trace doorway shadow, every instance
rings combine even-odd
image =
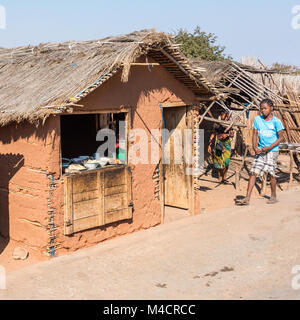
[[[24,156],[21,154],[0,154],[0,254],[2,253],[8,244],[10,239],[9,226],[9,182],[20,169],[24,164]]]

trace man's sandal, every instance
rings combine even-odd
[[[249,201],[245,200],[247,199],[245,198],[241,200],[236,200],[236,205],[241,206],[248,206],[249,205]]]
[[[225,179],[221,181],[221,183],[227,185],[232,184],[226,179]]]
[[[279,201],[275,198],[270,198],[267,202],[267,204],[274,204],[278,202]]]

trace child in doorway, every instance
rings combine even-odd
[[[273,102],[269,99],[263,99],[260,104],[260,115],[255,118],[253,126],[253,137],[252,142],[255,153],[255,157],[251,171],[251,174],[248,185],[247,194],[245,198],[241,201],[237,201],[237,205],[249,205],[249,203],[252,191],[255,184],[257,175],[263,176],[265,174],[270,174],[271,196],[267,203],[272,204],[277,203],[276,192],[276,178],[275,171],[277,167],[277,161],[279,153],[279,144],[284,140],[284,128],[280,120],[273,115]]]

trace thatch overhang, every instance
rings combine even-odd
[[[265,98],[270,98],[274,103],[275,115],[281,119],[287,129],[285,140],[291,142],[300,143],[300,133],[299,129],[300,123],[300,99],[298,92],[297,78],[285,75],[279,74],[279,71],[265,68],[257,68],[232,61],[205,61],[198,59],[190,59],[190,64],[195,68],[202,68],[202,74],[217,90],[227,95],[226,105],[233,113],[236,118],[240,117],[249,110],[259,110],[261,100]],[[241,111],[239,116],[235,111]],[[221,107],[225,105],[217,103]]]
[[[45,119],[55,108],[78,103],[81,99],[100,86],[117,72],[122,71],[122,81],[127,82],[131,65],[141,56],[148,55],[164,67],[176,78],[183,83],[197,95],[219,96],[220,92],[203,76],[201,70],[192,66],[168,34],[145,30],[118,37],[111,37],[95,41],[69,42],[55,44],[51,43],[40,44],[39,46],[31,46],[0,50],[0,125],[4,125],[12,121],[19,122],[26,119],[33,122],[39,119]]]
[[[266,74],[269,78],[278,71],[276,70],[260,69],[233,61],[228,60],[222,61],[205,61],[198,59],[190,59],[190,64],[195,68],[201,68],[205,70],[202,74],[218,91],[223,93],[228,96],[233,103],[242,104],[247,104],[251,105],[251,108],[259,109],[259,104],[262,99],[269,98],[279,103],[283,103],[284,99],[278,91],[273,89],[262,81],[257,80],[258,76],[260,80]]]

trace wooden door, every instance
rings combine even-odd
[[[164,181],[165,201],[165,205],[188,209],[189,207],[189,176],[186,175],[186,166],[183,155],[184,149],[183,145],[184,143],[184,131],[187,127],[187,115],[186,117],[187,107],[169,107],[164,109],[164,114],[165,128],[171,132],[171,130],[177,129],[181,134],[182,139],[176,138],[176,133],[172,134],[169,140],[170,146],[170,153],[168,153],[168,145],[164,145],[164,155],[165,161],[168,160],[169,164],[164,164]],[[179,162],[179,159],[181,159],[182,164],[175,164]]]
[[[83,172],[65,177],[65,234],[70,235],[77,232],[132,218],[132,213],[131,174],[129,167],[123,166],[121,167],[115,167],[105,168],[88,172]]]

